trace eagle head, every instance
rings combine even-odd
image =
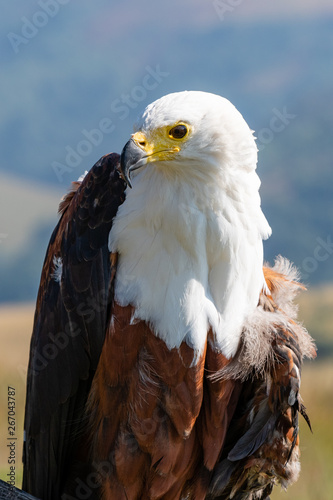
[[[184,91],[166,95],[147,106],[134,128],[134,132],[122,151],[121,158],[121,168],[128,185],[132,187],[131,180],[133,172],[146,168],[158,168],[167,175],[174,173],[186,177],[196,175],[202,177],[213,175],[222,176],[229,175],[233,176],[240,172],[247,172],[255,170],[257,161],[257,149],[252,132],[240,113],[228,100],[220,96],[200,91]]]

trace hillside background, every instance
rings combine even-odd
[[[129,0],[78,2],[71,0],[8,1],[0,21],[1,106],[0,119],[0,284],[1,341],[0,364],[0,391],[3,399],[8,385],[16,383],[20,393],[18,407],[20,424],[24,407],[24,377],[33,312],[43,258],[50,234],[57,220],[57,203],[69,186],[103,154],[121,150],[128,138],[137,115],[150,102],[166,93],[187,89],[203,90],[226,96],[240,110],[258,138],[259,157],[258,172],[262,181],[261,193],[263,210],[273,228],[273,235],[265,244],[265,258],[272,263],[277,254],[285,255],[297,265],[310,290],[301,301],[301,316],[318,343],[318,361],[304,368],[304,387],[315,422],[315,435],[305,434],[303,483],[284,495],[276,493],[274,499],[328,500],[333,498],[333,487],[327,464],[333,463],[333,437],[329,424],[333,417],[332,327],[333,295],[333,209],[333,137],[333,5],[331,0],[300,0],[273,2],[262,0],[169,1]],[[7,468],[5,449],[1,448],[1,473]],[[6,417],[1,415],[0,429]]]

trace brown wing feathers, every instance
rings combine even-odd
[[[233,419],[229,427],[225,447],[222,452],[220,462],[216,467],[211,481],[209,498],[228,499],[228,498],[243,499],[252,498],[250,494],[256,492],[257,498],[264,499],[271,493],[274,484],[279,483],[285,488],[297,479],[299,473],[298,424],[298,413],[304,414],[308,423],[308,419],[301,403],[299,392],[301,363],[304,356],[315,357],[315,352],[312,340],[305,330],[291,318],[279,311],[279,307],[285,306],[289,307],[288,301],[299,285],[295,280],[272,269],[264,269],[267,282],[271,294],[268,298],[272,304],[267,308],[267,300],[260,300],[258,322],[258,336],[262,335],[270,337],[271,355],[265,357],[265,370],[262,369],[262,361],[258,355],[258,365],[250,369],[247,363],[242,363],[246,356],[246,343],[244,338],[238,354],[232,364],[242,364],[244,371],[233,366],[229,373],[243,380],[242,391]],[[267,314],[271,316],[270,329],[265,328],[260,334],[260,314],[263,325],[267,325]],[[220,377],[227,376],[226,371],[221,371]],[[252,334],[250,329],[244,333]],[[281,268],[281,261],[276,267]]]
[[[24,447],[24,467],[23,488],[41,499],[59,499],[70,472],[82,432],[84,409],[94,372],[97,366],[104,339],[107,316],[108,298],[111,271],[107,246],[107,236],[118,207],[124,199],[125,182],[121,180],[117,168],[120,156],[112,154],[104,157],[93,167],[71,198],[62,207],[62,216],[51,237],[44,263],[36,309],[28,372],[25,424],[26,440]],[[54,278],[54,258],[61,263],[59,280]],[[104,194],[108,194],[108,204]]]

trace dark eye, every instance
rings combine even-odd
[[[179,124],[170,129],[169,133],[169,137],[173,138],[174,139],[181,139],[185,137],[187,133],[188,130],[186,126],[182,124]]]

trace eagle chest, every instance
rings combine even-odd
[[[183,342],[179,348],[168,349],[164,341],[156,337],[144,320],[132,321],[134,311],[132,306],[122,307],[115,303],[99,364],[91,389],[90,406],[93,410],[91,424],[94,429],[93,453],[95,461],[111,461],[112,473],[103,482],[105,498],[122,498],[120,493],[124,487],[129,498],[136,498],[146,490],[147,498],[154,498],[153,491],[172,491],[180,493],[199,470],[199,463],[211,470],[217,461],[234,407],[232,401],[236,399],[237,386],[232,380],[211,383],[209,376],[229,363],[224,356],[214,351],[207,341],[204,352],[196,359],[192,348]]]

